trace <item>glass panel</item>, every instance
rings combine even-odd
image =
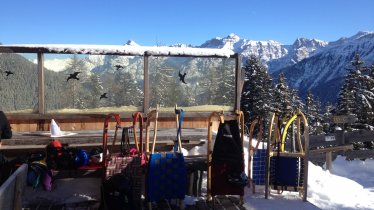
[[[133,56],[99,55],[66,55],[46,54],[44,63],[45,71],[45,95],[46,111],[50,113],[91,113],[128,112],[141,111],[143,104],[143,89],[144,84],[143,65],[143,57]]]
[[[37,54],[25,53],[21,54],[11,53],[0,53],[0,73],[1,71],[0,80],[0,109],[5,112],[12,113],[30,113],[37,112],[38,106],[38,81],[37,66],[36,62],[37,58]]]
[[[171,111],[176,103],[179,107],[183,107],[187,111],[233,111],[235,100],[235,59],[229,58],[197,58],[175,57],[151,57],[149,65],[150,83],[150,107],[155,108],[158,104],[161,108],[161,111],[166,110]]]

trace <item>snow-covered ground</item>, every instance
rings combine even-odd
[[[258,186],[254,195],[249,187],[245,189],[245,193],[244,200],[246,209],[253,210],[275,209],[280,210],[300,209],[307,210],[323,209],[334,210],[349,210],[358,209],[365,210],[374,209],[374,159],[368,159],[365,161],[358,160],[348,161],[342,156],[338,156],[333,164],[332,174],[321,167],[309,162],[308,185],[308,202],[303,202],[298,193],[285,191],[281,195],[274,192],[270,194],[269,199],[264,199],[264,186]],[[189,151],[189,155],[206,154],[206,145],[194,148]],[[189,203],[194,199],[188,196],[187,201]],[[246,138],[245,145],[248,145],[248,141]],[[247,147],[245,151],[247,159]]]

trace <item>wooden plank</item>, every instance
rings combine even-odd
[[[206,210],[210,209],[206,202],[204,200],[200,200],[196,202],[196,206],[198,210]]]
[[[199,209],[195,206],[197,205],[186,205],[186,206],[185,210],[197,210]]]
[[[374,158],[374,150],[350,150],[352,151],[347,151],[345,154],[348,160],[349,159],[361,159]]]
[[[233,203],[227,196],[219,196],[221,197],[217,198],[217,202],[221,204],[220,205],[224,208],[222,209],[229,210],[238,210],[238,209]]]
[[[89,119],[79,119],[81,118],[73,119],[65,118],[55,119],[55,120],[63,131],[69,131],[92,130],[101,130],[103,127],[103,120],[101,120],[105,118],[99,119],[95,118]],[[9,120],[12,127],[13,131],[20,132],[26,132],[39,131],[37,130],[44,131],[49,131],[50,119],[42,120],[16,120],[12,119],[14,120]],[[207,118],[185,118],[183,124],[183,129],[196,128],[206,128],[208,124]],[[167,121],[161,120],[159,123],[161,129],[166,128],[175,128],[175,121]],[[125,118],[122,126],[130,126],[133,124],[129,120],[129,118]]]
[[[306,153],[299,153],[301,152],[296,153],[280,152],[279,155],[281,157],[304,157]],[[278,152],[275,152],[271,151],[270,153],[270,157],[273,156],[278,156]]]
[[[332,146],[338,146],[343,144],[343,131],[337,131],[333,134],[329,134],[329,136],[333,135],[335,139],[335,141],[326,141],[326,135],[324,134],[311,136],[309,137],[310,141],[309,142],[310,148],[321,147],[321,146],[325,147]]]
[[[356,130],[358,131],[346,132],[345,135],[345,141],[350,143],[357,142],[374,141],[374,131],[366,130]]]
[[[333,116],[333,122],[337,124],[354,123],[358,120],[356,116],[354,115],[337,115]]]
[[[240,204],[240,198],[233,196],[228,196],[228,197],[233,204],[236,208],[237,209],[241,210],[245,210],[245,208],[241,205]]]
[[[353,145],[349,144],[349,145],[338,146],[330,147],[325,148],[317,149],[310,150],[310,154],[314,154],[330,152],[345,151],[349,150],[353,150]]]

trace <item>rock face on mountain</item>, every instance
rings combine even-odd
[[[310,56],[300,61],[295,64],[278,70],[272,73],[273,77],[277,75],[281,72],[283,72],[287,78],[289,85],[298,89],[301,96],[305,96],[306,92],[310,90],[324,102],[328,101],[335,102],[338,93],[346,73],[346,68],[353,59],[357,52],[368,67],[374,62],[374,33],[360,32],[357,34],[349,38],[342,38],[335,42],[331,42],[323,48],[318,49]]]
[[[315,51],[326,46],[327,42],[322,41],[314,39],[299,38],[295,41],[293,45],[284,45],[276,41],[271,40],[267,41],[256,41],[244,39],[240,39],[236,34],[231,34],[224,38],[217,37],[206,42],[199,47],[216,48],[227,48],[242,54],[246,58],[250,55],[255,55],[261,58],[261,60],[264,64],[268,66],[269,72],[273,72],[280,69],[294,64],[311,55]]]
[[[275,41],[256,41],[241,39],[236,34],[231,34],[224,38],[215,38],[208,41],[201,45],[201,47],[222,48],[228,48],[243,55],[245,60],[251,54],[260,57],[262,62],[267,66],[269,71],[275,80],[280,72],[284,73],[287,79],[289,86],[299,89],[299,93],[303,98],[309,89],[324,102],[328,101],[335,102],[340,87],[346,72],[346,67],[357,52],[368,67],[374,62],[374,32],[360,32],[353,36],[348,38],[342,38],[336,41],[330,43],[315,39],[298,38],[292,45],[284,45]]]

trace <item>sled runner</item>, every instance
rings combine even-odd
[[[258,119],[253,120],[250,127],[249,134],[248,158],[248,174],[250,178],[250,180],[249,184],[252,189],[252,192],[255,193],[255,186],[258,185],[264,185],[265,183],[265,177],[266,157],[267,151],[265,147],[264,149],[264,144],[262,141],[263,126],[261,118],[256,118]],[[253,148],[253,137],[255,130],[256,125],[258,125],[257,136],[257,142],[255,146]],[[261,141],[262,143],[262,148],[259,148]]]
[[[243,203],[244,188],[248,183],[248,179],[244,171],[244,151],[243,153],[244,120],[242,112],[237,112],[234,119],[225,119],[223,112],[214,112],[209,116],[208,137],[208,153],[207,151],[208,159],[208,200],[209,200],[216,195],[240,195],[241,201]],[[213,121],[218,119],[220,122],[213,150],[211,149],[212,139],[212,129]],[[240,123],[241,129],[238,128]]]

